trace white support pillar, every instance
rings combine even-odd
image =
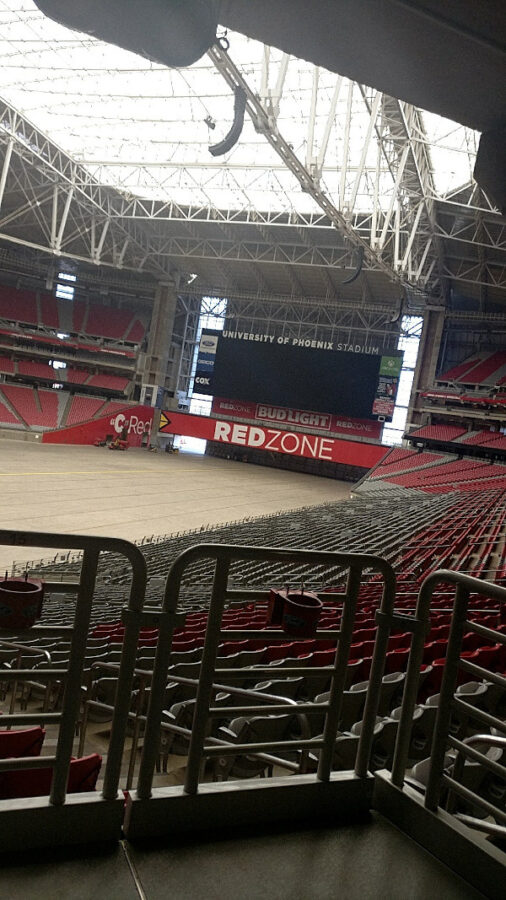
[[[319,174],[321,175],[325,161],[326,154],[328,147],[332,127],[334,123],[337,105],[341,87],[343,80],[342,76],[338,76],[331,100],[330,106],[326,122],[323,136],[317,160],[317,169]]]
[[[290,58],[288,54],[283,53],[280,63],[276,84],[271,96],[270,112],[273,117],[278,118],[280,102],[286,77],[289,60]]]
[[[313,69],[312,87],[308,127],[306,156],[306,167],[311,170],[314,160],[314,142],[316,115],[318,96],[320,70],[317,65]]]
[[[427,257],[429,251],[431,247],[433,238],[431,236],[426,243],[417,271],[415,277],[417,281],[420,279]]]
[[[353,95],[354,83],[349,80],[348,87],[345,126],[343,140],[343,155],[341,167],[341,174],[339,192],[339,202],[340,210],[344,212],[345,204],[346,184],[349,150],[349,143],[351,120]]]
[[[264,102],[268,99],[269,70],[270,66],[270,57],[271,47],[264,45],[262,61],[260,95],[260,96]]]
[[[383,227],[379,241],[379,247],[384,248],[386,238],[390,224],[391,219],[398,196],[398,192],[401,182],[408,155],[409,151],[409,147],[406,143],[402,152],[394,183],[390,202],[388,210],[384,220]]]
[[[95,216],[93,213],[91,217],[90,228],[90,256],[93,260],[95,256],[96,246],[96,223]]]
[[[74,188],[72,186],[67,194],[64,208],[56,240],[55,250],[60,253],[64,233],[67,222],[71,204],[74,194]]]
[[[354,183],[348,204],[350,214],[354,209],[356,200],[370,145],[372,135],[379,109],[382,94],[378,91],[375,96],[372,104],[368,126],[362,149],[361,155]]]
[[[400,204],[398,200],[395,207],[394,237],[394,266],[395,270],[398,270],[400,262],[399,256],[400,252]]]
[[[97,265],[100,264],[100,259],[109,227],[110,223],[109,218],[105,223],[102,230],[98,245],[97,245],[94,257],[94,261]]]
[[[169,377],[175,373],[168,373],[168,367],[173,334],[177,302],[176,286],[173,282],[159,283],[155,296],[149,332],[148,343],[142,380],[143,384],[166,388]]]
[[[11,137],[7,143],[5,153],[0,180],[0,208],[1,210],[10,165],[14,143],[14,139]]]
[[[424,283],[427,284],[429,280],[436,265],[436,259],[433,259],[429,267],[428,271],[424,274],[423,279]]]
[[[118,268],[122,268],[126,251],[128,247],[130,241],[129,238],[126,238],[120,251],[117,264]]]
[[[405,271],[409,260],[414,240],[420,221],[421,216],[423,209],[423,202],[420,202],[418,206],[412,228],[408,240],[403,258],[401,264],[401,269]]]
[[[58,216],[58,208],[59,190],[58,185],[54,185],[53,191],[52,204],[51,229],[51,248],[56,249],[57,238]]]
[[[377,246],[377,230],[379,201],[379,188],[381,173],[381,165],[382,151],[381,140],[378,140],[377,151],[375,175],[375,179],[373,193],[373,205],[371,223],[371,235],[370,242],[373,249]]]

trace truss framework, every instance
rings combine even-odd
[[[211,202],[188,207],[168,199],[144,199],[125,190],[105,186],[112,166],[122,166],[125,185],[134,173],[144,173],[151,168],[146,162],[86,159],[86,164],[76,162],[6,102],[0,102],[0,146],[4,151],[0,166],[0,240],[85,263],[146,273],[159,279],[195,269],[207,281],[215,273],[222,289],[236,290],[238,266],[248,273],[260,292],[272,293],[270,270],[276,266],[292,297],[303,296],[309,291],[302,273],[311,269],[319,283],[316,292],[320,297],[334,297],[346,270],[352,269],[355,248],[364,252],[365,293],[371,300],[367,274],[378,272],[399,292],[407,288],[443,301],[452,282],[475,284],[485,299],[488,289],[506,289],[506,243],[504,226],[486,197],[470,186],[440,196],[435,188],[428,139],[418,109],[336,76],[331,90],[321,90],[322,72],[315,66],[304,118],[308,124],[297,153],[282,132],[287,71],[299,62],[265,48],[259,85],[251,86],[227,53],[217,46],[209,52],[213,63],[231,87],[241,83],[248,95],[248,110],[256,129],[276,152],[280,160],[264,171],[235,163],[223,166],[199,163],[199,187],[205,199],[206,187],[224,185],[243,197],[243,206],[218,208]],[[261,211],[250,207],[248,192],[266,173],[277,191],[286,190],[286,167],[311,203],[306,211],[296,208],[289,194],[282,210]],[[161,181],[157,162],[152,185],[163,198],[196,175],[191,160],[168,161]],[[346,110],[339,171],[329,164],[338,103],[344,101]],[[362,149],[359,159],[351,159],[350,133],[357,104],[366,112]],[[362,210],[364,195],[369,197],[369,211]]]
[[[149,244],[139,223],[125,221],[121,213],[121,199],[115,192],[103,187],[81,166],[73,160],[8,104],[0,101],[0,142],[5,147],[0,182],[0,239],[79,261],[117,268],[127,267],[135,269],[142,269],[149,255]],[[164,270],[152,259],[152,270],[164,274]],[[21,236],[28,231],[36,239],[31,239]]]

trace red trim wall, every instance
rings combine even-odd
[[[231,417],[258,421],[263,425],[287,427],[291,425],[306,427],[310,433],[318,432],[368,438],[368,439],[379,440],[381,436],[381,424],[377,421],[325,414],[245,401],[228,400],[224,398],[213,398],[211,414],[227,419]]]
[[[111,416],[107,416],[84,423],[43,433],[42,442],[53,444],[67,444],[92,445],[98,440],[103,440],[110,434],[119,435],[124,425],[128,427],[128,442],[130,446],[141,447],[143,435],[147,432],[151,433],[154,411],[153,407],[139,406],[134,408],[130,407],[116,412]]]
[[[346,464],[369,469],[376,464],[385,456],[389,449],[381,445],[338,439],[321,435],[309,434],[281,429],[265,424],[252,425],[170,411],[162,412],[160,433],[188,436],[246,447],[260,451],[284,453],[290,455]]]

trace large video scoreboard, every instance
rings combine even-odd
[[[290,338],[249,332],[203,330],[200,342],[194,388],[196,392],[217,397],[256,402],[357,418],[391,420],[396,398],[403,357],[402,351],[386,351],[383,355],[365,352],[356,345],[345,345],[347,349],[331,341]]]

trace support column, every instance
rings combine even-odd
[[[141,374],[142,387],[141,392],[141,401],[156,408],[153,426],[153,434],[157,433],[159,425],[160,409],[169,403],[167,393],[175,390],[174,378],[176,374],[172,370],[172,356],[171,351],[178,298],[175,284],[172,280],[159,283],[155,294],[147,348],[143,370]]]
[[[411,396],[411,401],[408,413],[408,424],[417,425],[425,424],[419,408],[421,406],[418,392],[424,390],[432,388],[434,385],[445,317],[445,310],[441,309],[428,309],[424,315],[424,322]]]

